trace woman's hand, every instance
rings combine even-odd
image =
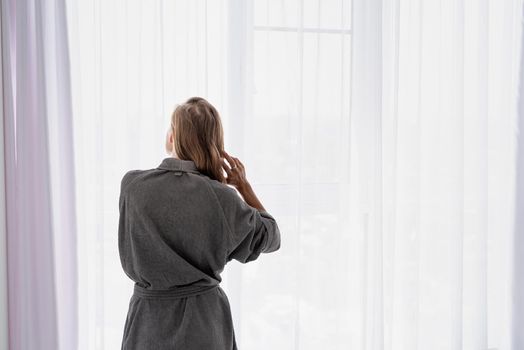
[[[223,150],[222,154],[227,161],[228,161],[229,165],[222,158],[222,165],[227,174],[226,182],[231,185],[235,187],[242,196],[246,203],[251,206],[259,210],[265,211],[265,209],[260,201],[257,197],[251,186],[247,180],[244,166],[238,158],[230,156]]]
[[[238,158],[230,156],[227,152],[223,151],[222,153],[223,157],[222,161],[222,165],[227,175],[226,179],[227,183],[235,187],[240,193],[248,184],[244,166]],[[223,160],[226,159],[229,165]]]

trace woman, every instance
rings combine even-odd
[[[260,254],[276,251],[280,246],[280,231],[274,217],[267,212],[258,199],[247,180],[244,166],[240,160],[227,154],[223,147],[223,130],[219,114],[213,106],[203,98],[192,97],[174,110],[166,142],[166,150],[170,156],[162,160],[157,168],[129,171],[122,177],[119,202],[119,252],[123,270],[135,283],[124,328],[122,349],[157,350],[170,349],[197,350],[237,350],[229,302],[226,295],[219,285],[225,264],[234,258],[243,263],[257,259]]]

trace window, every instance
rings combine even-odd
[[[329,267],[346,254],[340,248],[344,239],[340,230],[344,217],[342,192],[347,186],[347,166],[326,155],[337,149],[348,149],[351,37],[351,1],[225,1],[186,0],[146,2],[138,0],[83,0],[70,2],[68,10],[73,73],[75,125],[79,247],[80,337],[82,349],[116,349],[120,343],[132,285],[121,269],[117,247],[118,192],[120,177],[129,169],[156,167],[164,155],[164,139],[174,105],[193,95],[204,96],[217,107],[223,118],[226,137],[226,147],[246,164],[248,177],[267,208],[279,218],[279,224],[285,234],[281,253],[243,266],[234,262],[227,266],[222,285],[231,301],[238,340],[242,347],[253,349],[289,349],[298,341],[317,347],[327,340],[323,337],[343,336],[343,314],[337,311],[344,289],[327,301],[324,289],[305,288],[311,283],[324,286],[337,280],[341,270]],[[312,334],[312,330],[324,327],[326,312],[330,323],[342,326],[325,328],[322,338]]]

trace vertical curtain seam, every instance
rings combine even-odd
[[[299,273],[301,264],[301,254],[300,250],[301,234],[301,220],[302,210],[301,206],[302,190],[302,175],[301,171],[302,167],[302,133],[303,129],[302,125],[303,109],[303,50],[304,40],[303,36],[304,20],[303,8],[304,6],[304,0],[300,0],[298,7],[298,17],[299,23],[297,34],[298,45],[297,46],[298,70],[298,113],[297,117],[298,125],[297,129],[298,135],[297,149],[298,151],[298,161],[297,166],[298,178],[296,200],[296,217],[295,217],[297,233],[297,257],[296,294],[297,292],[295,303],[296,308],[294,330],[295,328],[295,341],[294,346],[295,350],[300,350],[300,299],[298,295],[301,289],[301,281]]]

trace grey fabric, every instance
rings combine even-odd
[[[233,350],[237,348],[228,298],[220,286],[220,275],[226,263],[234,259],[244,263],[257,259],[261,253],[275,252],[280,246],[280,232],[276,221],[272,215],[249,206],[232,187],[219,182],[198,171],[193,161],[168,157],[163,159],[159,166],[153,169],[128,171],[121,180],[119,204],[119,252],[123,270],[135,283],[123,332],[122,349],[129,350],[162,349],[209,350]]]

